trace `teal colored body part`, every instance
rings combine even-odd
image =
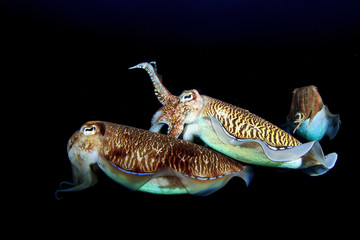
[[[339,114],[332,114],[324,103],[317,89],[313,84],[302,88],[296,88],[293,92],[293,96],[291,104],[290,112],[287,117],[286,131],[290,133],[296,134],[308,141],[320,141],[324,136],[328,136],[330,140],[335,137],[339,129],[341,121]]]
[[[178,187],[176,188],[168,188],[164,185],[168,179],[163,178],[165,179],[157,178],[159,179],[149,181],[138,190],[140,191],[154,194],[173,195],[182,194],[186,194],[188,193],[185,188]]]
[[[317,113],[310,123],[310,119],[305,120],[296,130],[296,134],[297,134],[309,141],[320,141],[325,135],[329,137],[330,140],[334,138],[337,133],[339,129],[339,125],[340,121],[339,115],[334,115],[328,112],[327,106],[324,106],[321,111]],[[296,128],[295,124],[292,124],[290,131],[292,131]]]

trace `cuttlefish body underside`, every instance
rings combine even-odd
[[[97,164],[106,175],[118,183],[130,189],[157,194],[182,194],[207,195],[221,188],[233,177],[237,176],[242,178],[248,185],[252,178],[252,169],[222,154],[201,146],[165,135],[131,127],[107,122],[93,121],[84,124],[80,129],[74,133],[68,142],[67,149],[73,172],[73,187],[66,189],[61,189],[56,192],[57,199],[59,192],[79,191],[92,186],[97,182],[97,178],[91,167]]]
[[[168,135],[175,137],[182,135],[183,140],[192,141],[197,136],[209,146],[214,149],[232,158],[245,163],[271,167],[295,169],[301,169],[308,174],[312,176],[320,175],[325,173],[335,165],[337,158],[337,153],[332,153],[325,156],[320,145],[317,141],[308,142],[303,144],[295,138],[283,130],[258,116],[246,110],[213,98],[204,95],[200,95],[197,90],[186,90],[179,96],[172,95],[164,86],[161,78],[157,73],[153,65],[149,63],[141,63],[129,69],[139,68],[146,70],[150,77],[154,86],[155,94],[160,102],[163,106],[154,114],[150,131],[159,132],[164,125],[168,125]]]

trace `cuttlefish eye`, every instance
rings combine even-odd
[[[83,127],[82,132],[83,134],[87,136],[88,135],[94,135],[96,133],[97,129],[98,128],[94,125],[87,127]]]
[[[191,92],[185,92],[187,93],[183,93],[180,98],[181,102],[187,102],[193,99],[193,93]]]

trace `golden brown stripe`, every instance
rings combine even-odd
[[[283,130],[274,125],[258,116],[253,114],[246,110],[210,97],[206,96],[208,98],[209,102],[205,107],[202,112],[205,116],[213,116],[218,119],[228,133],[236,138],[241,139],[259,139],[274,147],[284,147],[295,146],[301,144],[299,141],[287,133]]]
[[[101,151],[105,158],[120,168],[129,171],[141,173],[148,173],[158,171],[165,167],[169,167],[182,174],[196,177],[207,178],[218,177],[233,172],[237,172],[243,170],[244,166],[240,163],[229,158],[224,155],[201,146],[161,134],[152,133],[147,131],[126,126],[109,123],[105,123],[106,129],[103,139]]]

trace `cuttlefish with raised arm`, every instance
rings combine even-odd
[[[232,158],[246,163],[279,168],[301,169],[308,174],[314,176],[320,175],[325,173],[335,165],[337,158],[337,153],[332,153],[324,156],[321,146],[317,141],[309,142],[303,144],[283,130],[258,116],[244,109],[204,95],[200,95],[196,89],[183,91],[180,96],[173,96],[164,86],[161,78],[157,73],[152,64],[148,63],[141,63],[129,69],[139,68],[146,70],[150,77],[155,89],[155,94],[159,100],[163,105],[154,115],[152,119],[150,131],[159,132],[164,124],[168,125],[168,135],[178,137],[183,133],[183,139],[189,141],[193,141],[195,135],[200,137],[208,146]]]
[[[98,179],[92,169],[92,165],[97,165],[109,177],[118,183],[130,189],[157,194],[182,194],[207,195],[221,188],[233,177],[237,176],[243,179],[248,185],[252,178],[252,168],[244,165],[222,154],[202,146],[162,134],[155,133],[137,128],[99,121],[92,121],[86,123],[69,138],[67,149],[73,172],[73,183],[64,182],[60,185],[68,184],[73,187],[58,190],[55,196],[59,199],[58,193],[63,192],[79,191],[95,185]]]

